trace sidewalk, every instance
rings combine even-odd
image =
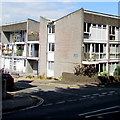
[[[44,79],[46,80],[34,80],[29,84],[36,85],[41,85],[52,86],[66,88],[77,88],[75,89],[79,88],[78,89],[81,87],[85,87],[87,85],[92,86],[96,86],[99,84],[95,83],[91,84],[93,83],[66,83],[56,80],[48,80]]]
[[[31,107],[42,104],[44,100],[41,98],[35,96],[25,95],[23,93],[15,94],[11,94],[7,93],[7,98],[4,100],[2,100],[2,111],[3,113],[16,111],[17,110],[25,109]]]

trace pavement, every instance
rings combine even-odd
[[[35,86],[34,89],[32,88],[28,88],[26,89],[13,92],[7,92],[7,97],[6,99],[2,101],[2,110],[3,114],[5,113],[12,112],[17,110],[26,109],[37,106],[37,105],[41,105],[44,101],[42,98],[35,96],[33,96],[29,95],[29,93],[34,91],[35,90]],[[33,79],[29,80],[23,80],[15,79],[15,82],[27,82],[32,85],[36,85],[36,86],[41,85],[52,86],[66,88],[81,88],[79,87],[83,86],[85,87],[86,85],[97,86],[97,84],[87,84],[81,83],[83,84],[78,83],[74,84],[69,84],[61,83],[55,80],[31,80]]]
[[[6,96],[7,96],[6,99],[2,100],[2,109],[3,115],[5,113],[14,112],[14,111],[26,109],[37,106],[37,105],[41,105],[44,101],[43,99],[35,96],[27,95],[26,95],[22,93],[17,94],[19,93],[12,93],[8,92]]]

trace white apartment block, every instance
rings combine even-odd
[[[24,74],[38,74],[38,70],[39,52],[39,22],[37,22],[31,19],[27,19],[29,20],[23,22],[10,24],[9,25],[5,25],[1,26],[1,30],[0,45],[1,49],[0,56],[1,63],[0,68],[5,68],[6,71],[10,72],[14,72]]]
[[[1,48],[5,52],[1,51],[1,68],[4,67],[9,70],[26,73],[30,74],[28,73],[43,75],[43,74],[48,77],[54,77],[56,78],[62,76],[62,72],[67,72],[74,73],[74,67],[79,64],[80,65],[84,64],[85,65],[92,64],[96,66],[98,72],[102,72],[106,71],[113,75],[115,69],[120,63],[120,19],[118,16],[102,13],[80,9],[76,11],[56,20],[47,19],[40,16],[40,23],[36,22],[32,20],[28,20],[23,26],[24,29],[19,29],[11,30],[14,28],[12,24],[10,29],[9,25],[3,26],[2,25],[3,29],[1,33]],[[14,34],[18,34],[17,41],[11,40],[15,38]],[[8,52],[5,50],[9,48]],[[8,26],[9,30],[6,30]],[[9,38],[8,33],[10,33]],[[32,32],[37,33],[33,34]],[[7,40],[3,38],[7,38]],[[39,35],[39,40],[38,38]]]

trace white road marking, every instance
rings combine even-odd
[[[61,104],[66,102],[64,101],[59,101],[61,102],[56,102],[56,104]]]
[[[52,103],[47,104],[41,105],[44,106],[49,106],[54,104]]]
[[[103,95],[107,94],[107,92],[103,92],[105,93],[100,93]]]
[[[109,112],[98,114],[93,115],[85,116],[85,118],[95,117],[96,116],[105,115],[113,113],[119,113],[120,111],[111,111],[113,112]]]
[[[73,99],[71,100],[66,100],[69,102],[77,101],[77,99]]]
[[[84,95],[85,96],[81,96],[85,98],[88,96]]]
[[[109,93],[115,93],[117,91],[109,91]]]
[[[102,97],[106,95],[101,95],[100,93],[99,97]]]
[[[95,98],[95,96],[91,96],[90,98]]]
[[[80,114],[77,115],[80,116],[90,114],[100,112],[105,110],[109,110],[115,108],[119,108],[120,106],[114,106],[110,107],[102,109],[97,110],[84,113]]]
[[[108,93],[110,94],[106,94],[109,95],[114,95],[112,93]]]
[[[57,91],[55,92],[68,95],[70,95],[81,96],[78,94],[70,93],[66,93]]]
[[[91,95],[97,96],[100,94],[93,94]]]

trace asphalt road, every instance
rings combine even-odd
[[[28,94],[34,95],[40,97],[42,97],[44,99],[44,103],[40,106],[38,106],[28,109],[17,111],[12,113],[4,114],[2,120],[24,120],[22,119],[28,120],[32,120],[30,119],[37,120],[45,119],[48,120],[57,120],[77,119],[81,120],[83,119],[87,120],[96,119],[104,119],[115,120],[120,119],[120,95],[119,88],[115,87],[102,87],[86,86],[78,89],[72,88],[59,88],[54,86],[50,86],[40,85],[38,86],[33,86],[32,89],[34,89],[34,92],[32,92],[24,90],[25,92],[23,93]],[[24,86],[23,84],[22,82],[22,86]],[[19,86],[20,88],[20,83]]]

